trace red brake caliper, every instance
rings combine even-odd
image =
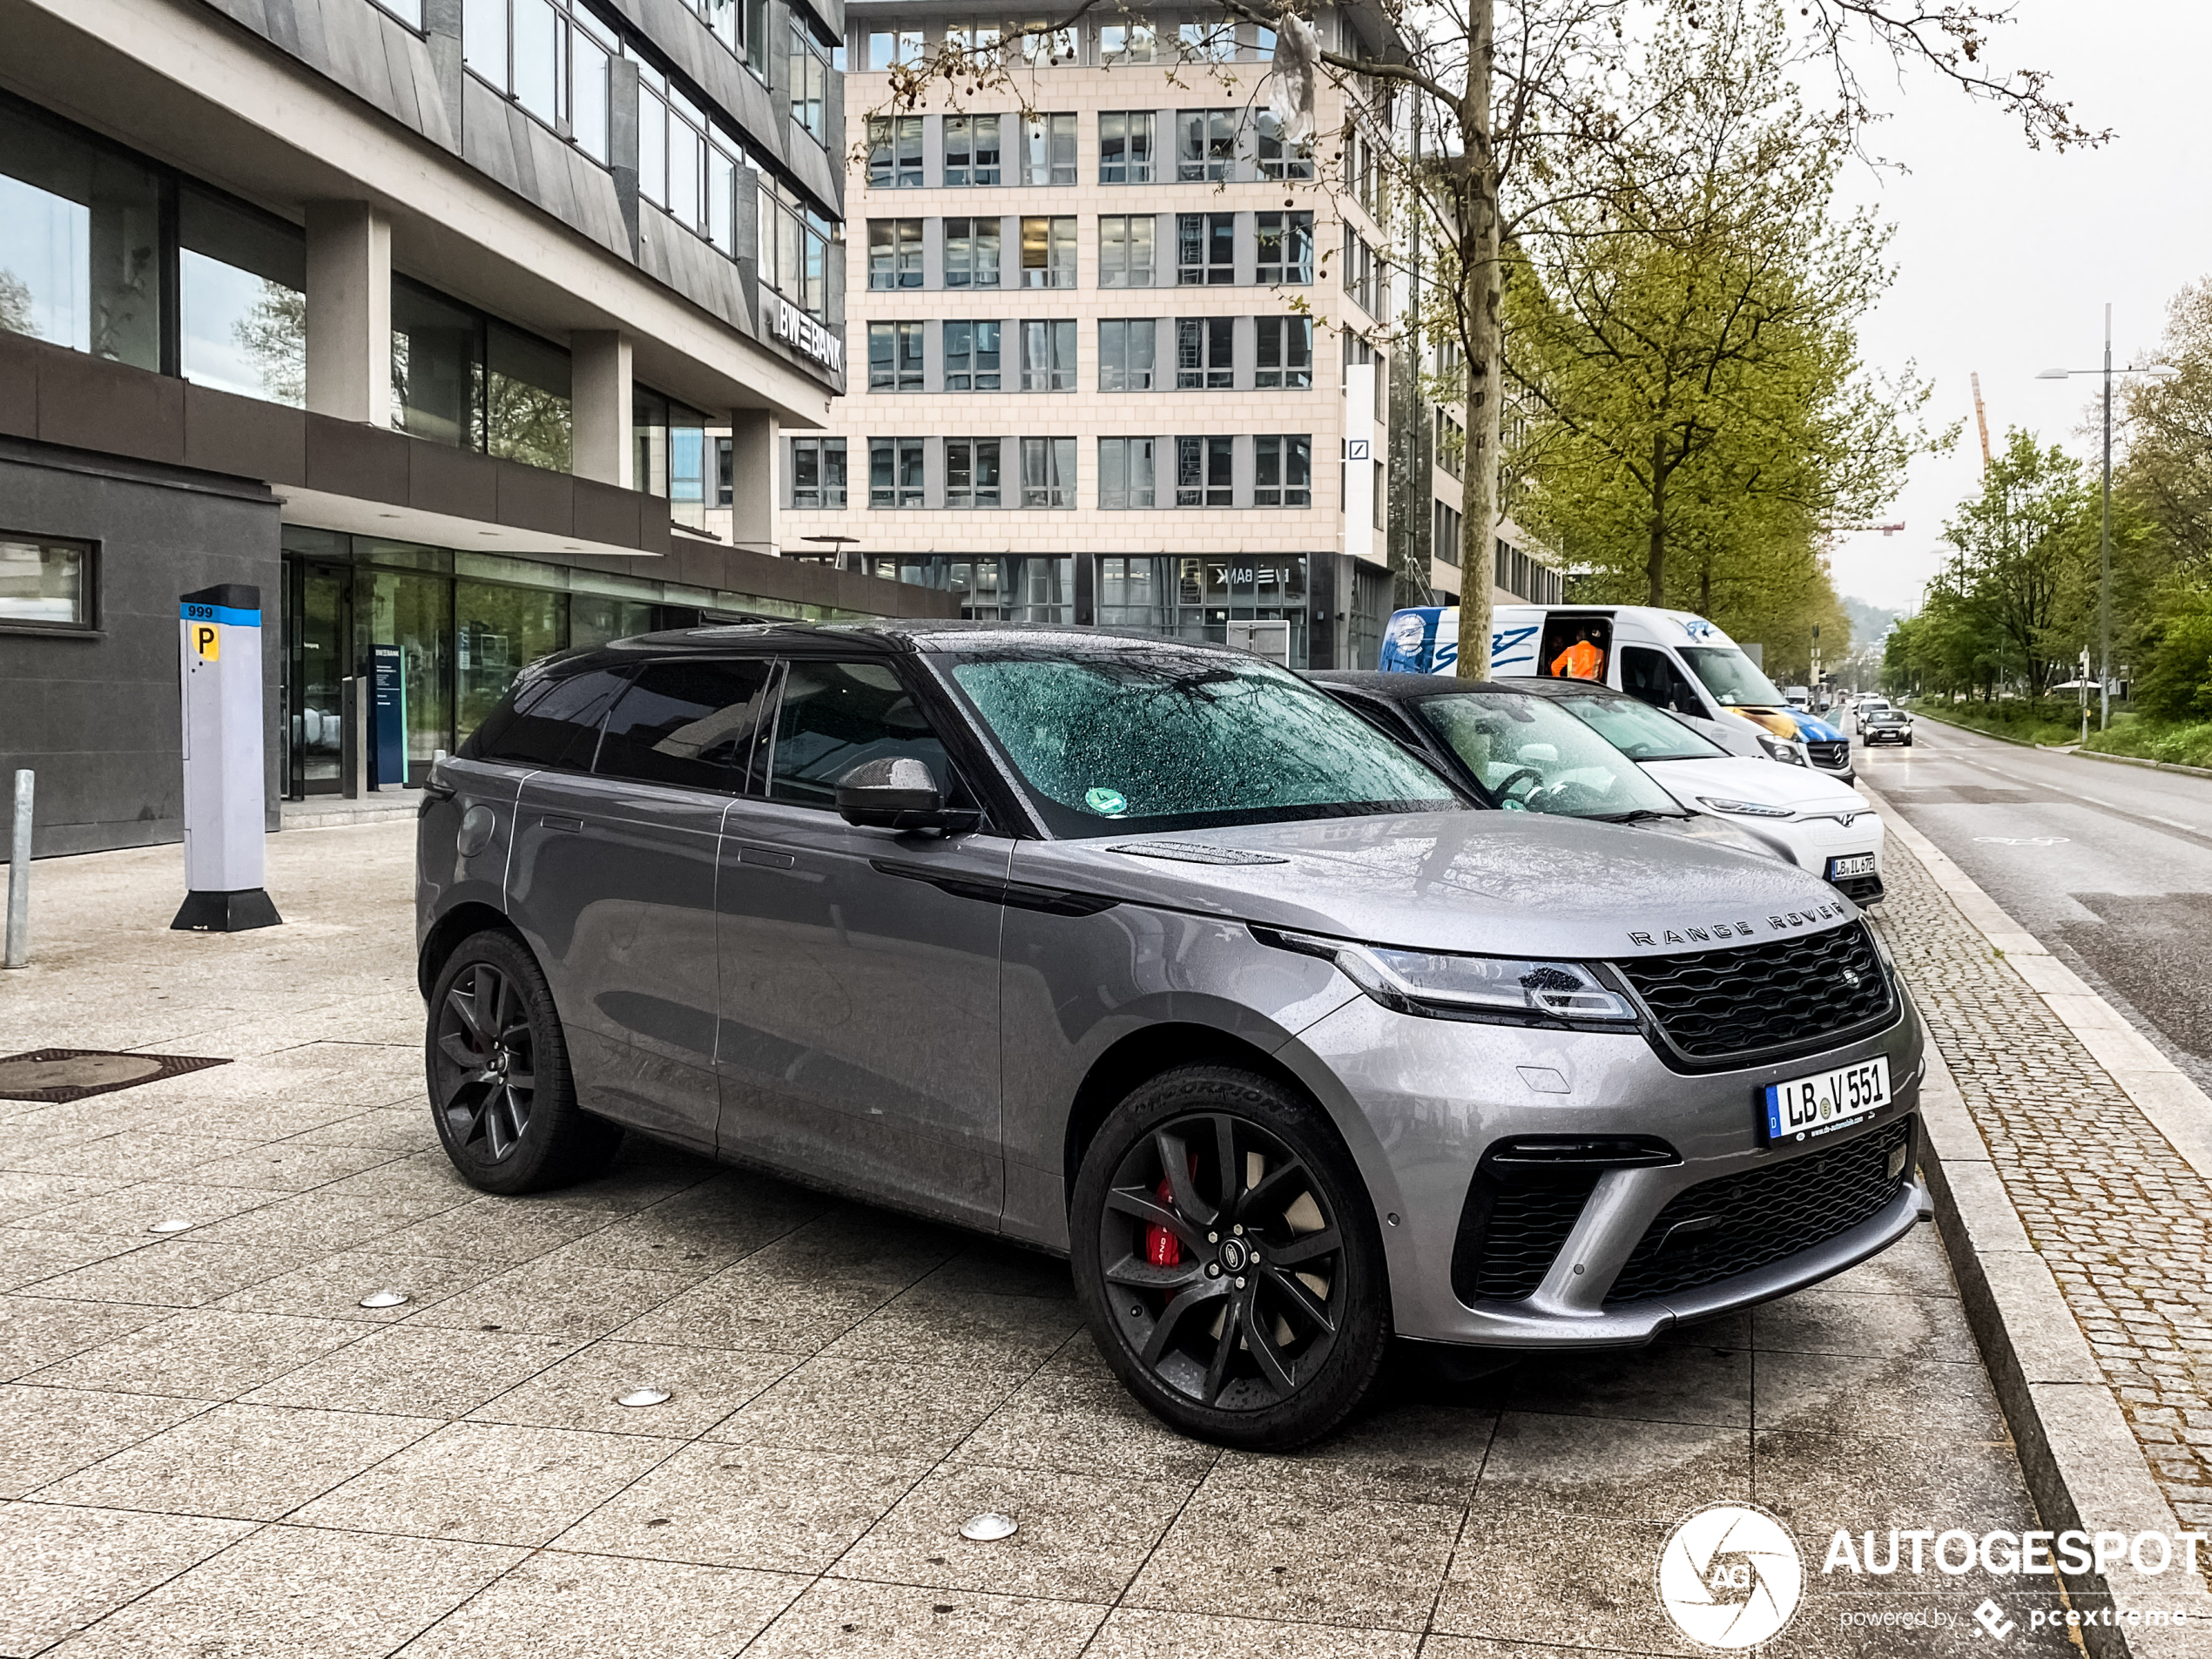
[[[1154,1266],[1169,1267],[1178,1265],[1183,1258],[1180,1241],[1172,1231],[1163,1225],[1150,1223],[1145,1229],[1145,1244],[1148,1262]],[[1172,1191],[1170,1180],[1163,1175],[1156,1190],[1156,1196],[1164,1203],[1172,1204]]]

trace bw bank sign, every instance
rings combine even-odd
[[[781,296],[776,295],[775,335],[789,344],[796,350],[827,366],[833,372],[842,373],[842,341],[822,324]]]

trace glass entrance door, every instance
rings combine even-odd
[[[347,568],[292,562],[287,595],[287,792],[294,797],[339,792],[341,788],[341,681],[347,671],[350,572]]]

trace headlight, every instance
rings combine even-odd
[[[1463,1010],[1473,1014],[1615,1022],[1632,1022],[1635,1012],[1625,998],[1599,983],[1589,969],[1578,964],[1411,950],[1355,943],[1255,926],[1251,932],[1264,943],[1331,961],[1372,998],[1399,1011],[1430,1014]]]
[[[1799,745],[1762,733],[1757,738],[1759,745],[1770,759],[1786,764],[1803,765],[1806,764],[1804,753]]]
[[[1772,819],[1787,819],[1794,816],[1794,809],[1764,804],[1723,799],[1699,797],[1699,803],[1711,811],[1725,813]]]

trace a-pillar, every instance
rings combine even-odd
[[[381,427],[390,425],[392,379],[390,223],[379,210],[360,201],[313,201],[307,205],[307,287],[306,403],[310,413]]]
[[[738,409],[732,412],[732,544],[772,556],[778,555],[778,496],[776,455],[779,422],[767,411]]]
[[[570,343],[574,472],[577,475],[633,489],[633,371],[631,343],[617,330],[572,330]]]

